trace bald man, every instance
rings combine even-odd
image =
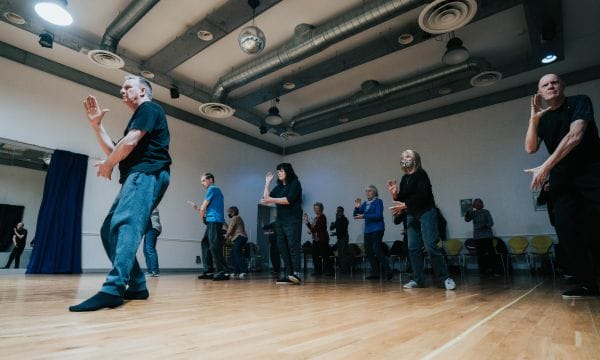
[[[531,186],[533,190],[541,188],[545,180],[549,178],[552,197],[555,205],[555,221],[557,234],[560,242],[564,244],[568,259],[580,284],[562,294],[563,298],[577,298],[600,295],[596,279],[596,263],[593,239],[600,215],[600,141],[590,98],[584,95],[564,96],[565,83],[556,74],[547,74],[540,79],[537,92],[531,99],[531,113],[525,141],[525,151],[530,154],[538,151],[541,142],[544,143],[550,155],[540,166],[525,170],[533,175]]]

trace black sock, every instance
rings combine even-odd
[[[143,290],[137,291],[132,291],[126,290],[124,294],[124,299],[127,300],[145,300],[149,298],[149,293],[147,289]]]
[[[69,311],[75,312],[94,311],[105,308],[114,308],[119,306],[123,304],[123,297],[109,294],[107,293],[99,292],[93,296],[80,304],[69,307]]]

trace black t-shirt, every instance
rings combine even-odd
[[[24,236],[22,238],[16,237],[16,241],[19,243],[24,243],[26,242],[28,231],[24,228],[20,229],[16,229],[17,234],[22,235]]]
[[[544,143],[549,153],[552,154],[569,131],[571,123],[577,120],[583,120],[588,124],[580,143],[566,156],[554,166],[550,173],[550,184],[555,185],[569,183],[571,179],[589,171],[591,165],[600,163],[600,139],[598,136],[598,130],[594,119],[592,104],[590,98],[584,95],[566,97],[565,101],[558,109],[548,111],[541,119],[538,125],[538,136]]]
[[[407,213],[411,214],[418,217],[425,211],[435,206],[434,197],[432,191],[432,187],[428,175],[423,169],[420,169],[411,174],[405,174],[401,179],[399,192],[395,200],[401,201],[405,203],[407,207]]]
[[[124,136],[132,129],[142,130],[147,132],[146,133],[131,153],[119,163],[120,177],[120,183],[123,183],[129,174],[135,172],[142,172],[150,174],[158,172],[162,170],[168,170],[171,163],[169,152],[170,135],[164,111],[159,105],[149,101],[143,103],[136,109],[129,122],[124,132]]]
[[[289,205],[276,204],[277,214],[277,222],[286,223],[297,221],[302,221],[302,216],[303,214],[301,206],[302,196],[302,190],[301,185],[298,179],[294,179],[284,185],[280,184],[276,185],[270,193],[270,196],[276,198],[280,198],[284,197],[288,199]]]

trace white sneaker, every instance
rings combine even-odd
[[[237,276],[241,279],[242,279],[246,277],[247,275],[247,273],[241,273]]]
[[[456,287],[456,285],[453,279],[451,278],[447,278],[444,282],[445,288],[448,290],[454,290]]]
[[[402,286],[406,289],[418,288],[422,287],[416,281],[412,280]]]

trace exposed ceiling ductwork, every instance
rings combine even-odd
[[[275,71],[309,57],[338,42],[424,4],[424,0],[377,0],[366,3],[361,7],[348,12],[323,25],[313,28],[305,24],[297,25],[294,39],[272,52],[252,61],[219,79],[213,91],[213,101],[224,104],[228,94],[233,90]]]
[[[324,116],[328,117],[339,118],[344,114],[359,107],[379,101],[387,97],[400,95],[403,91],[408,91],[417,87],[438,82],[442,79],[453,77],[457,75],[466,74],[471,76],[485,72],[490,69],[490,64],[485,60],[478,58],[473,58],[468,61],[458,65],[448,66],[411,78],[402,80],[389,85],[381,85],[372,80],[363,83],[361,91],[351,97],[344,100],[326,105],[299,115],[293,118],[298,130],[308,125],[321,120]]]
[[[101,66],[109,68],[122,68],[125,64],[124,60],[115,53],[119,42],[125,34],[157,4],[160,0],[135,0],[130,3],[119,16],[115,18],[107,28],[102,38],[99,49],[92,50],[88,52],[88,57],[95,63]]]

